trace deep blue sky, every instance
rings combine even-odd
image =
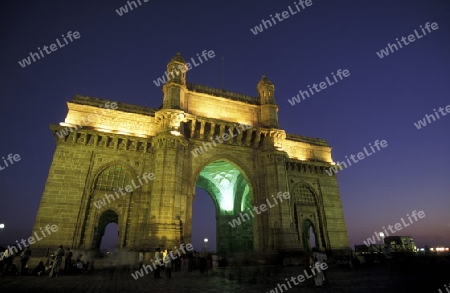
[[[9,1],[0,8],[0,36],[2,43],[0,54],[1,133],[0,156],[19,153],[22,160],[0,172],[0,222],[6,223],[7,228],[0,232],[0,243],[10,243],[30,235],[56,144],[48,126],[64,121],[67,111],[66,102],[79,94],[157,108],[162,104],[162,89],[155,86],[153,80],[162,75],[168,61],[179,50],[187,60],[204,50],[214,50],[216,57],[188,72],[188,81],[220,88],[220,57],[224,57],[225,87],[229,90],[255,96],[257,83],[263,72],[275,83],[281,128],[288,132],[326,139],[332,145],[334,161],[342,161],[347,156],[358,153],[375,140],[387,140],[389,146],[341,172],[338,177],[350,244],[359,244],[384,226],[396,223],[414,210],[423,210],[427,216],[399,233],[414,236],[418,244],[450,244],[450,170],[449,140],[450,116],[444,117],[419,130],[413,124],[433,110],[450,104],[450,2],[442,0],[313,1],[313,5],[255,36],[249,30],[271,15],[286,10],[294,1],[203,1],[150,1],[122,16],[114,11],[127,3],[122,0],[100,1]],[[338,69],[349,69],[350,76],[294,106],[290,105],[287,100],[314,83],[319,83]],[[375,54],[397,38],[411,34],[427,22],[438,22],[438,29],[382,59]],[[79,31],[80,38],[24,68],[17,63],[44,45],[48,46],[69,31]],[[209,234],[199,221],[195,225],[197,235]],[[205,196],[200,207],[212,206],[211,201]]]

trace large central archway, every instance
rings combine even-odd
[[[254,247],[253,246],[254,223],[252,214],[247,212],[252,208],[252,189],[244,175],[234,164],[224,160],[219,160],[211,163],[204,167],[198,176],[195,184],[207,192],[213,200],[216,211],[216,229],[217,249],[218,253],[223,254],[252,251]]]

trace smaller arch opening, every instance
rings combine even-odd
[[[117,223],[112,222],[106,225],[104,234],[100,241],[100,250],[102,250],[113,251],[118,249],[119,241],[119,232]]]
[[[99,250],[104,239],[105,231],[106,233],[106,228],[109,224],[114,223],[116,224],[117,233],[115,233],[116,235],[117,244],[117,248],[120,248],[121,246],[119,241],[120,231],[118,228],[118,215],[115,211],[111,210],[105,210],[101,215],[99,219],[98,224],[94,229],[94,237],[92,245],[92,249]],[[114,233],[114,226],[111,226],[112,231],[108,232],[110,233]],[[108,237],[113,237],[112,235]]]

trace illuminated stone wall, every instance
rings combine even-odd
[[[119,248],[136,250],[173,247],[182,242],[191,243],[192,225],[192,203],[195,198],[195,189],[198,185],[210,194],[216,206],[218,250],[223,254],[244,252],[269,253],[280,251],[308,251],[306,224],[313,226],[317,236],[317,244],[320,248],[333,249],[349,248],[347,234],[336,176],[327,176],[324,170],[332,166],[331,147],[324,140],[286,133],[278,124],[278,110],[274,97],[274,85],[264,76],[257,85],[258,96],[254,97],[187,83],[185,74],[165,84],[163,88],[164,98],[162,110],[152,109],[118,102],[115,111],[101,108],[109,101],[77,95],[68,105],[69,110],[65,121],[51,127],[57,145],[36,219],[35,230],[48,224],[57,224],[60,228],[57,232],[35,244],[37,250],[62,244],[68,247],[87,249],[97,248],[107,222],[117,222],[119,229]],[[155,173],[155,179],[99,208],[94,205],[115,187],[131,179],[136,179],[144,173]],[[280,192],[289,192],[292,197],[233,228],[228,223],[253,206],[264,204]],[[225,133],[236,135],[220,144],[211,142],[217,136],[223,137]],[[184,62],[180,54],[169,61],[168,68]],[[57,133],[69,126],[74,128],[61,138]],[[112,178],[102,183],[100,178]]]

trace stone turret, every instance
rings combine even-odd
[[[164,97],[163,106],[164,109],[177,109],[182,110],[184,107],[186,87],[186,74],[187,70],[186,62],[179,51],[169,62],[167,65],[167,70],[165,74],[167,80],[163,88]]]
[[[275,102],[274,96],[274,92],[275,88],[273,83],[264,75],[263,75],[257,86],[258,95],[261,102],[261,121],[264,126],[268,127],[279,128],[278,117],[277,113],[278,111],[278,107]]]

